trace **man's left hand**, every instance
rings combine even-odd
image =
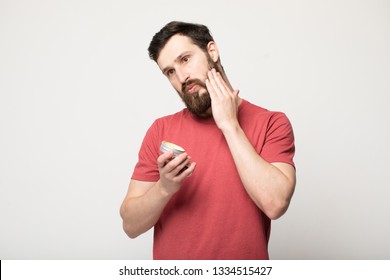
[[[206,86],[208,91],[210,95],[211,101],[212,113],[215,121],[217,125],[222,131],[233,128],[233,127],[238,125],[237,115],[239,102],[239,90],[232,90],[226,83],[223,79],[220,73],[213,69],[208,72],[208,78],[206,81]]]

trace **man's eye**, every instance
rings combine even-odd
[[[174,74],[174,69],[171,69],[167,71],[167,75],[170,76],[173,74]]]
[[[188,62],[189,60],[189,56],[184,56],[186,57],[183,57],[182,61],[183,59],[183,62]]]

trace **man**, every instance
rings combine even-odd
[[[268,246],[271,220],[281,217],[288,208],[295,186],[295,170],[293,159],[295,150],[293,132],[289,121],[283,113],[269,111],[254,105],[239,97],[239,91],[232,88],[221,64],[218,48],[206,26],[181,22],[170,22],[153,37],[149,47],[149,54],[178,93],[187,108],[175,114],[156,120],[146,134],[139,153],[139,159],[131,179],[128,192],[121,207],[124,230],[130,238],[134,238],[154,227],[153,259],[269,259]],[[184,148],[186,152],[174,157],[172,152],[160,153],[159,148],[163,140],[175,143]]]

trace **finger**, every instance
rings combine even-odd
[[[212,75],[215,81],[216,86],[217,86],[220,91],[221,94],[228,95],[232,95],[232,93],[230,89],[227,85],[224,79],[223,79],[221,74],[214,69],[212,69]]]
[[[185,161],[184,161],[180,164],[173,170],[172,169],[172,173],[176,176],[179,175],[191,165],[189,164],[191,159],[190,157],[187,157]]]
[[[215,96],[219,96],[221,94],[219,86],[218,86],[214,75],[213,70],[215,71],[215,69],[212,69],[212,70],[208,72],[208,81],[209,79],[210,86],[213,90],[215,94]]]
[[[190,164],[187,169],[184,169],[178,176],[179,179],[185,179],[183,178],[187,177],[191,176],[194,171],[196,167],[196,163],[194,162]]]
[[[163,168],[167,163],[167,162],[171,160],[173,156],[173,151],[169,151],[164,153],[158,157],[157,162],[159,168]]]
[[[177,173],[177,168],[180,172],[179,166],[181,165],[187,160],[188,156],[186,153],[184,153],[177,156],[166,164],[165,169],[167,173],[173,173],[175,176]]]
[[[217,83],[222,93],[231,96],[236,96],[234,92],[232,92],[225,81],[222,77],[222,75],[218,72],[216,72],[215,75]]]
[[[217,98],[217,93],[215,91],[213,86],[212,86],[210,81],[208,80],[210,79],[206,79],[206,86],[208,93],[209,91],[210,97],[212,100]]]

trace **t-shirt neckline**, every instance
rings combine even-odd
[[[186,108],[184,110],[186,113],[188,115],[194,120],[197,122],[204,124],[210,124],[210,125],[214,124],[214,125],[216,124],[213,118],[202,118],[197,116],[193,114]],[[247,105],[247,101],[246,100],[241,98],[241,101],[238,108],[238,114],[242,109],[242,108],[246,106]]]

